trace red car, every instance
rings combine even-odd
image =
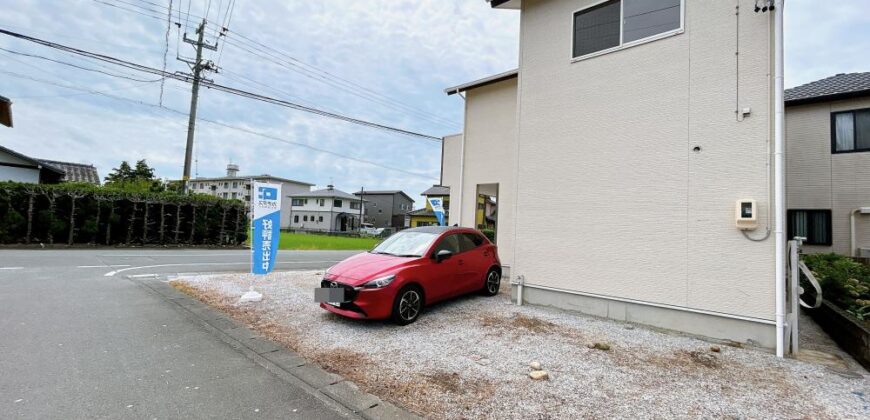
[[[322,308],[340,315],[357,319],[391,319],[399,325],[410,324],[416,320],[426,305],[476,291],[488,296],[497,295],[500,286],[501,268],[496,246],[477,230],[467,228],[432,226],[404,230],[389,237],[369,252],[350,257],[327,270],[320,288],[316,290],[315,297]]]

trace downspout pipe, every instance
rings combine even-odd
[[[783,6],[784,0],[776,0],[774,14],[774,72],[775,76],[774,99],[774,172],[775,207],[775,290],[776,354],[780,358],[784,357],[785,305],[786,272],[785,268],[786,244],[784,228],[785,212],[784,163],[784,51]]]

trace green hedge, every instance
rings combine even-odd
[[[828,254],[816,254],[803,256],[803,260],[817,278],[821,286],[824,299],[845,310],[862,321],[870,319],[870,267],[845,256],[832,253]],[[812,288],[805,285],[805,290],[812,290]]]
[[[247,237],[248,219],[244,203],[205,195],[184,195],[168,192],[132,192],[87,184],[67,184],[45,185],[0,182],[0,244],[22,244],[41,243],[45,244],[144,245],[203,245],[236,246],[244,243]]]

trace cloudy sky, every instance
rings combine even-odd
[[[438,137],[461,131],[462,100],[442,94],[443,88],[517,67],[518,13],[491,10],[484,0],[172,0],[172,23],[167,40],[167,16],[170,0],[15,0],[5,5],[0,20],[1,28],[159,68],[172,72],[188,70],[176,57],[193,57],[192,47],[179,41],[182,33],[194,36],[192,28],[205,15],[208,19],[207,41],[216,41],[216,30],[228,22],[229,32],[217,40],[221,48],[205,55],[219,65],[221,72],[207,76],[218,83],[362,119]],[[94,163],[104,175],[122,160],[148,159],[162,178],[181,177],[190,93],[186,84],[94,61],[8,37],[0,37],[0,94],[14,99],[15,129],[0,130],[0,145],[40,158]],[[340,189],[402,189],[414,196],[439,179],[440,146],[437,142],[385,132],[206,89],[200,95],[199,116],[214,122],[198,121],[196,136],[196,172],[201,176],[222,176],[229,161],[239,164],[244,174],[268,173],[324,186],[331,181]],[[844,0],[830,2],[791,0],[787,1],[787,86],[793,86],[840,72],[870,71],[870,0]]]

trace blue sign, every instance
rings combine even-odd
[[[440,226],[446,226],[445,214],[443,206],[443,198],[428,198],[428,201],[431,206]]]
[[[276,184],[253,183],[252,188],[256,193],[255,198],[252,202],[253,233],[252,244],[252,274],[265,275],[273,270],[277,254],[280,234],[280,218],[281,198],[280,194],[281,186]]]

